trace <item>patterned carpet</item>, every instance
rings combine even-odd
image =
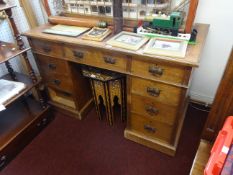
[[[0,173],[2,175],[188,175],[197,149],[203,125],[207,116],[206,112],[199,111],[193,107],[189,106],[177,153],[175,157],[171,157],[141,145],[125,139],[123,135],[125,124],[118,122],[112,127],[108,126],[106,121],[99,121],[93,108],[85,120],[80,121],[62,114],[57,114],[53,122],[45,129]]]

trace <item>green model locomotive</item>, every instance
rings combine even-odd
[[[161,14],[155,16],[151,16],[149,20],[147,17],[146,22],[145,21],[143,27],[146,28],[150,29],[151,33],[167,34],[168,35],[177,36],[179,29],[183,22],[183,16],[181,12],[172,12],[169,16],[165,15],[161,15]]]

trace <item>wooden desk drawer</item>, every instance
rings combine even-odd
[[[132,86],[131,92],[135,94],[138,94],[142,96],[148,97],[156,101],[161,102],[161,103],[170,105],[175,106],[179,105],[180,100],[182,91],[186,91],[186,89],[173,86],[153,81],[143,79],[134,77],[132,77]]]
[[[148,118],[149,119],[166,123],[169,125],[173,125],[175,122],[178,110],[178,108],[167,105],[162,104],[158,102],[152,100],[148,98],[142,97],[135,95],[132,94],[132,98],[131,111],[138,114],[142,115]]]
[[[77,63],[87,64],[85,63],[90,62],[92,56],[90,50],[85,49],[85,48],[74,46],[70,46],[72,45],[64,47],[65,55],[65,57],[72,61],[79,62]]]
[[[172,83],[186,85],[188,84],[189,77],[192,70],[185,67],[180,67],[164,65],[159,63],[152,63],[136,60],[132,60],[132,65],[131,70],[132,74],[140,76],[147,78],[150,78],[155,80],[166,81]]]
[[[41,73],[46,74],[55,74],[70,75],[69,67],[68,62],[60,59],[47,56],[37,54],[36,56],[36,60],[38,64],[39,68],[41,72]]]
[[[48,42],[49,41],[37,40],[33,39],[31,42],[33,51],[37,53],[43,54],[46,55],[58,57],[62,57],[63,55],[63,50],[62,46],[56,43]]]
[[[75,110],[76,108],[76,106],[73,95],[70,93],[65,92],[58,90],[50,88],[48,88],[48,90],[51,102],[55,103],[71,108]]]
[[[59,75],[53,74],[55,75],[51,76],[46,75],[42,76],[44,81],[45,82],[47,86],[58,89],[62,91],[69,92],[67,93],[72,93],[73,91],[73,85],[72,80],[68,77],[63,75]]]
[[[172,143],[173,139],[173,130],[174,126],[170,126],[153,120],[148,120],[148,119],[141,116],[135,114],[131,114],[130,118],[128,122],[128,126],[130,130],[134,130],[134,131],[144,135],[153,139],[159,139],[170,144]]]
[[[117,55],[113,53],[103,52],[95,50],[89,50],[85,48],[71,46],[67,46],[66,48],[65,46],[65,57],[71,60],[79,63],[88,65],[100,68],[121,72],[126,72],[127,63],[127,59],[126,56],[122,55]]]
[[[106,52],[94,52],[93,55],[95,61],[93,66],[95,66],[106,69],[121,72],[126,72],[127,70],[127,62],[128,60],[126,56],[125,55],[117,54]]]

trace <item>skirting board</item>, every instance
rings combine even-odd
[[[193,91],[190,91],[189,94],[191,102],[192,100],[195,101],[202,102],[203,104],[207,104],[208,105],[213,103],[214,99],[214,97],[207,96],[202,94],[197,93]]]

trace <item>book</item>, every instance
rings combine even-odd
[[[0,105],[2,105],[16,95],[21,91],[26,88],[26,85],[24,83],[12,81],[1,79],[0,80]]]

